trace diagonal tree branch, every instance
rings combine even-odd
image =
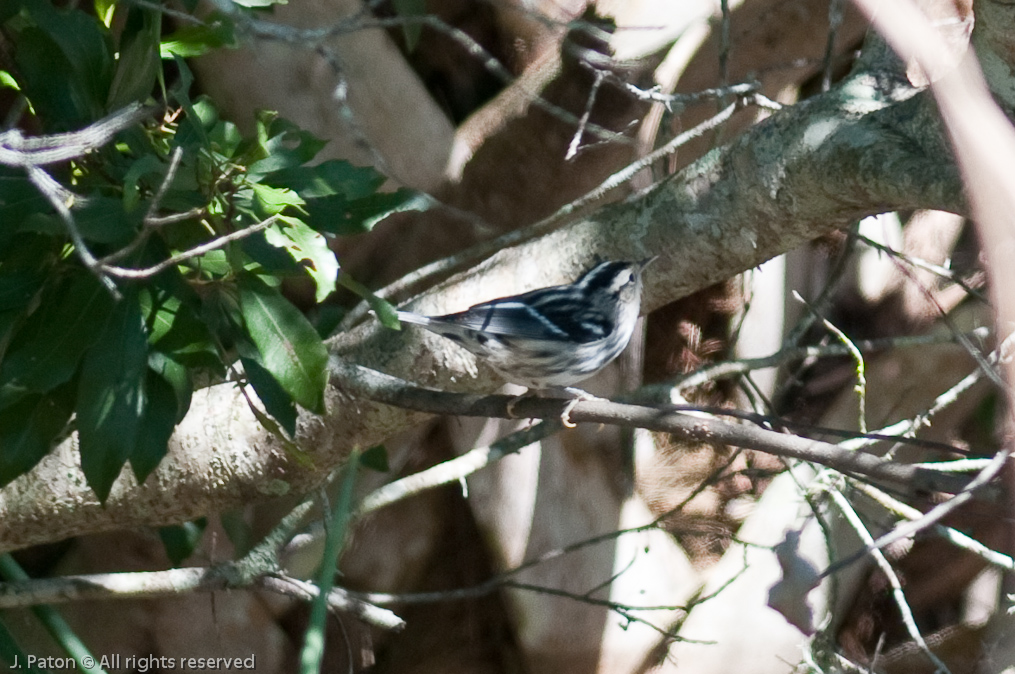
[[[583,401],[574,406],[570,414],[572,421],[637,427],[670,434],[682,439],[709,442],[762,451],[781,457],[814,462],[841,472],[888,483],[896,490],[911,495],[940,491],[954,493],[965,488],[971,481],[964,476],[932,469],[926,465],[904,464],[869,454],[849,450],[833,444],[768,430],[755,426],[730,423],[711,416],[680,412],[667,409],[603,401]],[[568,401],[561,399],[519,398],[507,395],[482,396],[438,391],[415,386],[390,376],[358,366],[334,363],[332,383],[361,397],[402,408],[440,414],[502,418],[522,417],[552,420],[558,418]]]

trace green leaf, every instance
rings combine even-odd
[[[80,90],[81,86],[70,77],[71,69],[70,64],[52,39],[42,31],[32,26],[21,31],[17,38],[15,56],[19,87],[31,102],[32,108],[41,117],[45,130],[63,131],[87,125],[91,110],[85,94]]]
[[[224,158],[232,158],[241,145],[244,139],[240,130],[235,124],[226,120],[218,120],[210,127],[209,136],[209,140],[214,150]]]
[[[181,363],[158,351],[150,351],[148,358],[149,369],[146,374],[145,387],[146,406],[139,430],[137,444],[130,457],[131,466],[138,481],[143,483],[149,474],[154,471],[167,452],[167,446],[177,423],[183,420],[190,407],[193,391],[193,382],[188,369]]]
[[[150,372],[148,373],[149,383],[152,376],[156,375],[169,386],[173,397],[173,423],[181,422],[189,410],[192,399],[194,385],[187,367],[176,360],[159,351],[150,351],[148,361]]]
[[[337,329],[348,312],[344,307],[331,303],[319,304],[313,315],[312,322],[320,337],[325,340],[331,336]]]
[[[298,167],[313,159],[327,143],[289,121],[275,117],[275,113],[271,113],[267,116],[263,113],[259,119],[258,153],[251,156],[257,160],[247,164],[247,178],[256,182],[266,175],[280,170]]]
[[[232,20],[218,13],[213,13],[200,25],[182,27],[165,38],[160,45],[160,55],[162,59],[171,59],[175,56],[190,58],[200,56],[214,49],[224,47],[235,47],[237,43]]]
[[[20,87],[12,75],[7,70],[0,70],[0,88],[8,88],[13,89],[16,91],[20,91]]]
[[[23,169],[0,165],[0,246],[4,245],[19,229],[25,220],[33,214],[51,212],[52,208],[27,177]]]
[[[248,142],[239,161],[248,167],[248,176],[250,176],[249,167],[257,162],[271,156],[271,151],[268,146],[270,138],[270,125],[278,118],[278,114],[275,110],[257,110],[255,116],[255,134]],[[257,181],[260,176],[252,176],[251,180]]]
[[[191,71],[187,65],[185,60],[178,55],[174,55],[174,62],[179,72],[178,84],[170,90],[170,98],[178,103],[183,109],[185,114],[179,125],[175,140],[179,146],[192,149],[209,147],[209,142],[206,131],[189,96],[189,91],[194,79]]]
[[[296,406],[293,400],[272,375],[254,358],[240,358],[248,380],[269,415],[277,421],[290,437],[295,435],[297,416]]]
[[[110,197],[97,196],[90,197],[78,208],[73,209],[76,224],[83,238],[93,242],[121,246],[131,241],[139,230],[144,213],[139,210],[129,213],[124,210],[123,200]]]
[[[58,258],[60,243],[49,237],[23,233],[15,236],[0,254],[0,311],[25,308],[41,289],[49,271]]]
[[[207,525],[207,518],[200,518],[194,521],[176,525],[159,527],[159,534],[168,557],[174,567],[178,567],[185,560],[193,554],[200,542]]]
[[[114,110],[134,101],[144,101],[151,95],[157,78],[161,70],[161,62],[157,51],[161,30],[161,12],[132,6],[128,10],[127,20],[120,37],[118,61],[109,91],[107,109]]]
[[[31,470],[50,450],[55,439],[65,427],[70,417],[73,406],[72,399],[72,387],[66,386],[51,393],[42,395],[31,395],[0,411],[0,487],[5,486],[15,479]]]
[[[388,193],[379,193],[350,202],[347,206],[347,213],[345,219],[332,225],[335,228],[324,231],[332,231],[336,234],[355,234],[369,231],[378,223],[395,213],[409,211],[425,211],[430,207],[431,197],[403,187],[394,192]]]
[[[304,201],[296,192],[286,188],[272,187],[268,185],[253,183],[252,188],[261,217],[267,217],[278,214],[290,206],[298,207],[303,205]]]
[[[101,502],[105,501],[117,476],[134,451],[146,406],[145,392],[148,346],[140,307],[135,289],[128,287],[122,300],[117,302],[103,335],[83,358],[76,409],[82,470],[89,485]]]
[[[0,23],[5,23],[20,12],[22,7],[22,4],[21,0],[0,0]]]
[[[212,129],[220,120],[218,109],[215,106],[207,96],[201,95],[193,102],[191,113],[195,119],[206,132]]]
[[[368,231],[377,223],[393,213],[408,210],[427,210],[432,200],[425,195],[404,188],[388,193],[376,192],[385,181],[384,176],[370,167],[356,167],[344,161],[330,160],[315,166],[298,166],[281,169],[264,178],[270,184],[288,187],[298,193],[305,201],[306,221],[314,230],[341,235],[357,234]]]
[[[375,471],[386,473],[390,471],[390,468],[386,448],[382,445],[377,445],[366,450],[360,457],[360,464]]]
[[[426,4],[425,0],[392,0],[392,4],[396,13],[400,17],[405,18],[420,17],[425,15],[426,11]],[[422,23],[408,21],[402,24],[402,29],[406,42],[407,50],[410,52],[414,51],[419,41],[422,29]]]
[[[217,347],[204,315],[202,300],[177,269],[169,269],[155,277],[149,285],[139,290],[139,298],[149,335],[149,343],[156,350],[184,366],[210,368],[216,372],[223,370]],[[154,236],[144,247],[141,265],[148,265],[165,258],[168,251]],[[152,368],[160,370],[156,362],[150,360]]]
[[[211,333],[219,342],[228,347],[233,345],[237,339],[242,339],[244,334],[244,321],[239,304],[238,290],[230,284],[216,283],[210,285],[202,295],[202,299],[199,318],[208,328]]]
[[[304,274],[304,269],[285,248],[270,244],[267,239],[264,230],[244,238],[240,244],[243,251],[266,271],[275,276],[291,276]]]
[[[144,394],[145,405],[139,428],[136,444],[129,458],[132,469],[139,483],[143,483],[156,468],[167,453],[168,443],[179,417],[180,402],[177,393],[167,379],[152,369],[148,369],[146,377]],[[188,407],[190,389],[186,389]],[[163,356],[162,361],[173,362]],[[177,366],[182,370],[186,373],[185,367]]]
[[[130,213],[135,209],[140,201],[140,180],[149,175],[162,177],[168,167],[155,154],[144,154],[129,167],[123,178],[123,211]]]
[[[9,273],[5,270],[0,269],[0,312],[23,307],[27,305],[41,287],[45,277],[43,273],[21,270]]]
[[[140,288],[139,297],[149,335],[149,344],[156,344],[168,334],[172,329],[181,310],[182,301],[177,297],[148,288]]]
[[[352,501],[357,472],[357,459],[355,449],[342,469],[343,473],[337,494],[333,501],[331,517],[325,520],[328,524],[324,550],[317,573],[316,584],[319,592],[312,603],[311,612],[300,655],[300,674],[318,674],[321,670],[325,640],[324,636],[328,611],[327,598],[333,586],[338,560],[347,540],[348,527],[352,514]]]
[[[321,302],[335,290],[336,280],[339,269],[338,261],[324,237],[299,220],[287,217],[279,217],[284,226],[270,228],[264,231],[268,243],[285,249],[295,261],[304,263],[306,271],[316,283],[316,301]]]
[[[30,316],[25,325],[15,337],[0,367],[0,388],[9,385],[21,386],[32,392],[43,393],[69,380],[73,375],[83,353],[101,337],[113,308],[113,301],[107,289],[92,275],[82,272],[50,292],[44,293],[40,309]]]
[[[261,364],[296,402],[315,413],[324,413],[324,393],[327,381],[327,352],[320,338],[304,315],[279,293],[254,275],[244,273],[239,276],[240,307],[248,334],[261,356]]]
[[[116,6],[116,0],[94,0],[93,5],[95,9],[95,14],[107,29],[111,26],[114,13]]]
[[[306,214],[303,219],[313,230],[330,234],[341,234],[362,233],[351,226],[348,230],[343,226],[348,217],[348,200],[344,195],[336,194],[327,196],[308,199],[304,207]]]
[[[382,324],[389,329],[400,330],[401,324],[397,317],[397,310],[388,302],[378,296],[346,273],[341,271],[337,278],[337,283],[356,294],[367,302]]]
[[[222,512],[219,516],[221,526],[234,549],[236,558],[246,554],[256,542],[251,525],[246,520],[242,509]]]
[[[8,344],[11,335],[23,317],[23,312],[17,309],[0,311],[0,365],[2,361],[3,346]],[[5,398],[3,388],[0,386],[0,408],[4,407]]]
[[[220,278],[228,276],[232,273],[233,269],[225,250],[212,250],[202,255],[182,262],[181,265],[214,277]]]
[[[351,200],[373,195],[386,180],[384,176],[371,167],[357,167],[344,160],[328,160],[313,166],[297,166],[279,169],[269,175],[265,180],[271,184],[288,187],[299,193],[305,200],[339,194]]]
[[[46,0],[27,0],[23,5],[37,26],[24,28],[18,35],[15,57],[22,79],[23,89],[48,129],[78,128],[103,116],[113,74],[112,48],[107,31],[97,19],[77,9],[57,10]]]

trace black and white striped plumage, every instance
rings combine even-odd
[[[639,313],[642,287],[641,272],[651,259],[640,262],[602,262],[571,284],[544,288],[479,304],[459,313],[430,317],[399,310],[398,317],[402,322],[414,323],[454,341],[481,358],[508,381],[531,388],[568,387],[591,376],[603,368],[623,351],[632,336]]]

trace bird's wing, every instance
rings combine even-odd
[[[605,318],[591,316],[589,311],[576,310],[572,302],[545,300],[537,304],[510,299],[503,299],[477,305],[463,312],[433,319],[464,328],[501,336],[551,341],[573,341],[581,343],[597,340],[605,336],[612,329]]]

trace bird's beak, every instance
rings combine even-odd
[[[639,271],[642,272],[652,263],[659,259],[660,255],[655,255],[639,261],[638,264],[640,268]]]

